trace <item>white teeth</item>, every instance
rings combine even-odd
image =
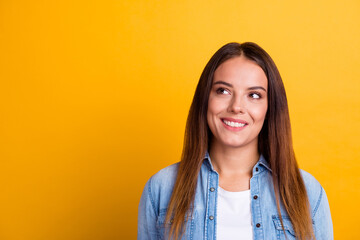
[[[242,127],[246,125],[243,123],[233,122],[224,120],[223,122],[227,125],[233,127]]]

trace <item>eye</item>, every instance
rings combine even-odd
[[[261,94],[259,93],[255,93],[257,92],[253,93],[249,93],[251,94],[249,96],[254,99],[260,99],[261,98]]]
[[[231,93],[226,89],[222,88],[218,88],[216,91],[217,94],[225,94],[229,95]]]

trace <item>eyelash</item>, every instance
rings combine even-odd
[[[222,88],[218,88],[216,91],[217,94],[223,94],[224,91],[231,92],[227,90],[228,89]]]
[[[255,99],[259,99],[262,98],[261,94],[257,92],[253,92],[249,94],[249,96]],[[255,98],[251,96],[256,95],[259,97],[257,98]]]
[[[249,98],[250,97],[254,99],[258,99],[262,98],[262,95],[258,92],[252,92],[249,94]],[[217,94],[224,94],[223,92],[225,91],[230,92],[230,91],[224,88],[218,88],[216,91]],[[258,97],[259,98],[253,97],[253,95],[257,95]]]

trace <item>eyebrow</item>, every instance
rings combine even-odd
[[[220,84],[225,85],[229,87],[233,87],[233,85],[229,83],[222,81],[218,81],[216,82],[212,85],[216,85]],[[254,87],[249,87],[248,90],[252,90],[261,89],[266,92],[267,92],[265,88],[260,86],[252,86]]]

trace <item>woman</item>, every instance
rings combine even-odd
[[[158,172],[147,182],[140,201],[138,221],[138,239],[219,239],[307,239],[328,240],[333,239],[332,223],[328,201],[325,192],[321,186],[310,174],[298,169],[293,149],[289,116],[286,95],[281,77],[272,59],[264,50],[254,43],[230,43],[225,45],[215,53],[206,66],[199,80],[187,120],[184,145],[181,162],[170,166]]]

